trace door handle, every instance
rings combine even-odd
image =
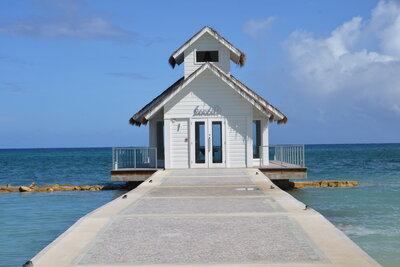
[[[212,151],[211,150],[211,138],[209,135],[208,140],[208,152]]]

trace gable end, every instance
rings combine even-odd
[[[179,48],[171,55],[168,61],[173,69],[176,65],[180,65],[184,60],[184,51],[206,33],[210,34],[213,37],[230,51],[230,59],[241,67],[243,67],[245,63],[246,59],[246,55],[223,37],[216,31],[208,26],[206,26],[203,28],[193,36]]]

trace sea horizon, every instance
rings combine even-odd
[[[0,150],[25,150],[42,149],[46,150],[57,149],[106,149],[119,148],[128,147],[126,148],[133,147],[147,147],[145,146],[86,146],[81,146],[83,147],[75,146],[77,147],[73,146],[69,147],[69,146],[64,147],[59,146],[55,147],[22,147],[20,148],[16,147],[4,148],[0,148]],[[295,143],[279,144],[270,144],[270,146],[279,145],[294,145],[315,146],[331,146],[356,145],[354,146],[361,145],[400,145],[400,142],[372,142],[368,143],[307,143],[299,144]]]

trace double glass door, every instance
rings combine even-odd
[[[191,122],[191,166],[196,168],[201,167],[225,167],[225,151],[224,145],[225,141],[224,134],[224,125],[222,119],[196,119]]]

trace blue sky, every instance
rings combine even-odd
[[[233,74],[284,112],[289,118],[288,124],[270,127],[270,141],[274,144],[287,144],[400,142],[400,1],[349,0],[301,1],[163,1],[27,1],[2,0],[0,4],[0,148],[124,146],[147,146],[147,127],[135,127],[128,124],[128,118],[183,75],[182,66],[173,69],[166,63],[171,53],[205,25],[210,25],[247,55],[247,64],[242,68],[232,66]]]

